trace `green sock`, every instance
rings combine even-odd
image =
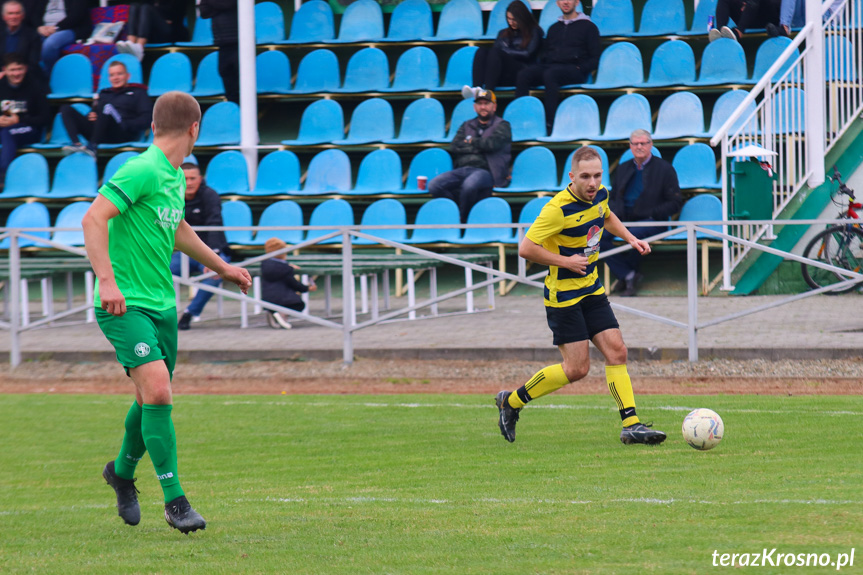
[[[115,472],[118,477],[130,480],[134,478],[136,466],[147,450],[142,435],[142,407],[135,401],[128,411],[125,422],[125,433],[120,451],[114,463]]]
[[[177,456],[175,432],[171,417],[172,405],[158,405],[144,404],[143,408],[142,423],[142,435],[162,489],[166,503],[176,498],[184,495],[178,476],[177,467]]]

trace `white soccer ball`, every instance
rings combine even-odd
[[[692,411],[685,418],[683,422],[682,429],[683,437],[690,446],[698,450],[709,450],[715,447],[722,439],[724,432],[724,425],[720,416],[715,412],[709,409],[701,408]]]

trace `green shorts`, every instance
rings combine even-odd
[[[118,362],[125,368],[128,375],[129,369],[154,361],[164,360],[171,377],[176,363],[178,335],[176,307],[161,312],[131,305],[123,316],[114,316],[101,309],[96,309],[96,319],[102,331],[115,349]]]

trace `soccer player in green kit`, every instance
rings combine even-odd
[[[245,294],[252,283],[247,270],[226,263],[201,241],[184,219],[185,177],[179,166],[192,151],[199,132],[201,110],[196,100],[187,94],[174,91],[158,97],[153,110],[153,143],[144,153],[127,161],[99,191],[98,195],[82,221],[87,252],[98,281],[95,298],[96,316],[101,329],[116,350],[117,358],[135,384],[137,398],[126,415],[124,437],[119,455],[104,467],[103,476],[116,493],[119,514],[128,525],[136,525],[141,520],[134,475],[137,463],[148,451],[164,494],[165,518],[169,525],[186,534],[206,527],[205,519],[191,507],[179,482],[175,433],[171,417],[172,405],[171,381],[177,353],[177,325],[174,288],[169,266],[174,248],[178,249],[238,286]]]

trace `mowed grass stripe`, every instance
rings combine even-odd
[[[848,435],[863,407],[860,397],[638,396],[639,413],[670,434],[668,443],[654,448],[619,444],[619,419],[610,396],[557,396],[523,410],[516,443],[508,445],[499,434],[492,397],[480,396],[376,396],[175,397],[174,419],[179,441],[180,475],[190,499],[209,521],[207,531],[184,537],[168,528],[161,516],[161,495],[148,458],[139,467],[143,522],[136,528],[124,526],[112,507],[112,493],[100,477],[101,468],[120,446],[123,416],[132,398],[113,396],[0,396],[3,447],[0,451],[0,573],[561,573],[701,573],[712,569],[711,552],[753,552],[779,546],[783,552],[847,553],[863,536],[860,488],[863,472],[854,437]],[[712,452],[695,452],[683,442],[678,428],[689,406],[714,408],[726,421],[726,439]]]

